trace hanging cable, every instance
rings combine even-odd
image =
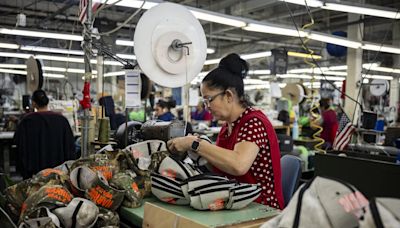
[[[320,136],[324,128],[320,125],[321,115],[317,114],[318,113],[313,111],[318,110],[319,106],[314,100],[313,86],[315,79],[314,70],[316,66],[316,64],[311,61],[309,61],[307,57],[303,57],[303,61],[310,66],[312,70],[311,76],[311,95],[307,97],[312,100],[311,101],[311,107],[309,111],[310,116],[312,117],[310,121],[310,127],[313,129],[317,129],[317,131],[313,133],[312,138],[314,143],[316,140],[317,144],[313,145],[315,150],[322,153],[326,153],[326,151],[320,147],[325,144],[325,140],[321,138],[320,137]],[[305,5],[310,19],[310,22],[301,27],[303,30],[311,28],[315,23],[312,15],[307,4],[307,1],[305,1]],[[307,38],[302,42],[302,48],[312,57],[313,57],[314,51],[307,46],[307,42],[311,39]]]

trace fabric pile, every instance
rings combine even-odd
[[[151,195],[151,173],[158,168],[161,161],[169,155],[164,142],[157,140],[151,140],[132,145],[121,151],[111,151],[103,150],[99,153],[91,155],[87,158],[80,159],[73,161],[68,161],[61,165],[53,168],[42,170],[31,178],[9,187],[4,191],[5,201],[5,209],[8,215],[21,227],[119,227],[120,218],[116,210],[121,206],[133,208],[141,206],[143,197]]]

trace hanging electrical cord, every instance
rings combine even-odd
[[[90,35],[97,36],[102,36],[109,35],[117,31],[126,25],[142,10],[144,5],[145,5],[146,1],[147,0],[144,0],[141,6],[130,16],[120,25],[113,29],[109,31],[101,33],[94,33],[92,32],[88,29],[86,29]],[[91,21],[94,22],[94,21],[95,20]]]
[[[320,136],[323,130],[323,128],[320,124],[321,120],[321,115],[317,114],[318,113],[314,110],[318,110],[319,106],[315,101],[314,103],[314,98],[313,87],[315,79],[314,70],[316,66],[316,64],[312,62],[309,61],[307,57],[306,57],[302,60],[312,68],[311,79],[311,95],[307,98],[311,99],[311,107],[309,111],[310,116],[312,117],[310,121],[310,127],[313,129],[318,129],[314,132],[312,136],[313,140],[311,141],[315,142],[317,142],[314,146],[315,150],[321,153],[326,153],[326,151],[325,150],[321,148],[323,144],[324,146],[325,140],[321,138],[320,137]],[[315,23],[312,15],[307,4],[307,1],[305,1],[305,5],[310,19],[310,22],[301,27],[303,28],[301,29],[308,29],[312,27]],[[307,42],[311,39],[307,38],[302,42],[302,48],[312,57],[314,53],[314,51],[307,46]]]
[[[340,90],[341,89],[337,88],[335,84],[328,80],[327,80],[326,76],[321,69],[321,68],[318,63],[314,57],[315,56],[310,56],[310,59],[311,57],[313,63],[317,66],[320,71],[322,76],[327,82],[329,84],[336,90],[338,91],[346,97],[354,102],[358,105],[360,106],[361,110],[363,110],[362,104],[360,103],[356,100]],[[307,47],[306,43],[305,45],[303,39],[300,35],[300,31],[296,22],[295,22],[293,14],[286,1],[285,0],[285,4],[288,10],[292,21],[299,35],[299,37],[298,37],[302,44],[303,45]],[[342,109],[340,106],[339,107]]]

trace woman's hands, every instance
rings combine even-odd
[[[189,135],[188,136],[180,137],[172,139],[170,139],[167,143],[168,148],[170,152],[174,153],[181,152],[185,152],[191,149],[191,146],[194,140],[195,141],[197,138],[197,136]]]

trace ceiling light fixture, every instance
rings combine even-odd
[[[281,35],[299,37],[306,37],[307,33],[303,31],[299,31],[299,33],[296,29],[280,27],[276,26],[256,23],[250,23],[245,27],[243,28],[244,30],[258,32],[264,33]]]
[[[278,0],[281,1],[295,4],[302,5],[306,5],[306,2],[309,7],[319,7],[323,6],[323,2],[318,0],[306,0],[308,1],[302,0]]]
[[[375,8],[352,5],[349,5],[341,3],[332,3],[326,2],[321,8],[329,10],[344,12],[352,13],[357,14],[368,15],[377,17],[381,17],[395,19],[400,19],[400,14],[396,11],[391,10],[387,9],[384,10]]]
[[[191,7],[187,7],[194,16],[198,19],[216,23],[218,23],[235,27],[242,27],[247,26],[245,22],[234,18],[224,14],[215,13]]]
[[[125,46],[129,46],[133,47],[134,45],[134,41],[129,40],[125,40],[117,39],[115,43],[117,44],[115,45]]]
[[[18,49],[20,46],[16,44],[8,43],[0,43],[0,48],[13,49]]]
[[[21,50],[31,51],[38,52],[55,53],[62,54],[79,55],[84,55],[84,52],[79,50],[72,50],[66,49],[54,48],[35,46],[21,46]]]
[[[354,48],[356,49],[361,47],[362,46],[361,42],[352,41],[342,37],[331,35],[324,34],[312,32],[308,36],[309,39],[320,41],[326,43],[330,43],[338,45],[347,47]]]
[[[247,54],[241,54],[240,56],[241,58],[246,60],[251,59],[259,58],[268,57],[272,55],[271,51],[265,51],[267,52],[262,52]]]
[[[83,41],[83,37],[81,35],[63,34],[55,31],[53,32],[42,32],[36,31],[24,30],[14,29],[0,28],[0,34],[14,35],[21,36],[38,37],[42,38],[59,39],[66,40],[79,41]]]
[[[361,48],[365,50],[379,51],[384,52],[396,54],[400,54],[400,48],[392,47],[388,46],[380,45],[365,43],[364,43]]]

